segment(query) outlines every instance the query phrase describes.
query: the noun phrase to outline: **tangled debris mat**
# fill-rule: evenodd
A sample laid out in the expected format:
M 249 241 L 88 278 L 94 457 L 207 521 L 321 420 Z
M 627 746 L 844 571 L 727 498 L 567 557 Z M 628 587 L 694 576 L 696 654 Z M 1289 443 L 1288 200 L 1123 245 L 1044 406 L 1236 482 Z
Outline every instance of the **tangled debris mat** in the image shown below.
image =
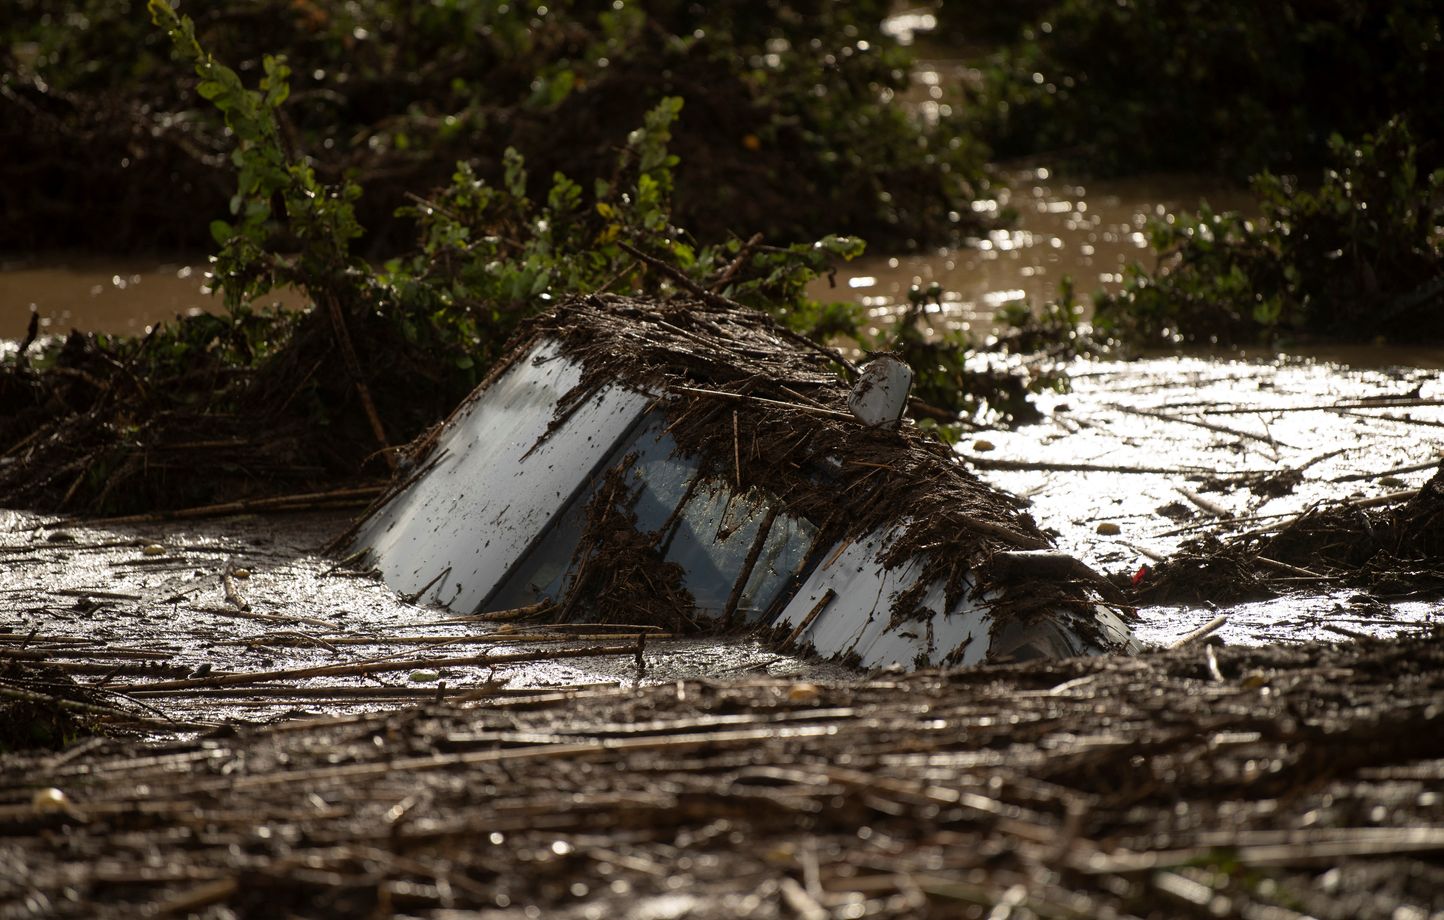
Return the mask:
M 1210 535 L 1190 542 L 1143 581 L 1133 597 L 1140 605 L 1208 600 L 1225 604 L 1286 593 L 1303 585 L 1315 590 L 1346 586 L 1367 590 L 1381 597 L 1438 596 L 1444 589 L 1444 469 L 1442 465 L 1420 489 L 1362 501 L 1347 501 L 1313 507 L 1293 517 L 1222 540 Z
M 840 372 L 857 370 L 845 357 L 798 335 L 767 315 L 702 291 L 700 299 L 677 297 L 662 301 L 603 294 L 569 299 L 527 323 L 496 372 L 531 359 L 538 343 L 550 343 L 581 370 L 580 379 L 557 401 L 546 437 L 556 432 L 600 391 L 618 385 L 649 395 L 680 455 L 695 459 L 699 475 L 683 497 L 684 504 L 701 481 L 725 483 L 735 497 L 759 490 L 772 516 L 780 512 L 811 522 L 809 558 L 879 534 L 884 542 L 878 561 L 889 570 L 915 561 L 920 569 L 887 605 L 893 622 L 930 620 L 934 613 L 924 601 L 935 584 L 943 587 L 942 609 L 954 609 L 965 596 L 985 596 L 992 622 L 1072 612 L 1066 626 L 1096 646 L 1109 646 L 1094 616 L 1099 592 L 1119 600 L 1108 581 L 1080 564 L 1039 577 L 1037 570 L 990 564 L 1000 551 L 1052 549 L 1052 542 L 1017 500 L 968 471 L 951 447 L 909 420 L 895 427 L 866 427 L 847 409 L 850 389 Z M 693 632 L 693 600 L 681 587 L 681 573 L 662 564 L 666 526 L 645 535 L 637 529 L 622 478 L 634 457 L 614 465 L 588 509 L 572 570 L 593 576 L 575 580 L 563 602 L 542 614 L 565 622 L 577 611 L 591 621 L 635 623 Z M 379 509 L 422 475 L 441 441 L 439 428 L 410 445 L 407 463 Z M 723 622 L 730 621 L 752 570 L 750 561 L 736 574 Z
M 878 678 L 830 686 L 773 680 L 598 689 L 299 721 L 149 745 L 95 739 L 59 754 L 9 755 L 0 761 L 0 916 L 411 917 L 1070 917 L 1429 918 L 1444 908 L 1444 634 L 1343 646 L 1200 649 Z

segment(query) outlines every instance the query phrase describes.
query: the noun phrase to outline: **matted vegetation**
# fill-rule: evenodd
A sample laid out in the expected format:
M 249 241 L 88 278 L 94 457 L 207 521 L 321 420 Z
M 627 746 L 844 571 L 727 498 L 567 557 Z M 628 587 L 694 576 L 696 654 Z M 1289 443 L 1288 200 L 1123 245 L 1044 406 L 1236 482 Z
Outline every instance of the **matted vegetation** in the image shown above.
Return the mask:
M 694 917 L 952 916 L 1089 917 L 1255 916 L 1363 920 L 1425 915 L 1439 906 L 1444 735 L 1439 732 L 1444 646 L 1436 636 L 1347 647 L 1187 648 L 1130 658 L 1096 658 L 867 679 L 833 686 L 775 678 L 481 694 L 480 699 L 210 733 L 157 748 L 107 741 L 59 762 L 37 755 L 0 757 L 0 865 L 0 896 L 37 900 L 51 916 L 96 918 L 207 911 L 260 919 L 287 910 L 315 915 L 367 915 L 614 916 L 667 907 Z M 33 792 L 58 787 L 69 808 L 36 808 Z

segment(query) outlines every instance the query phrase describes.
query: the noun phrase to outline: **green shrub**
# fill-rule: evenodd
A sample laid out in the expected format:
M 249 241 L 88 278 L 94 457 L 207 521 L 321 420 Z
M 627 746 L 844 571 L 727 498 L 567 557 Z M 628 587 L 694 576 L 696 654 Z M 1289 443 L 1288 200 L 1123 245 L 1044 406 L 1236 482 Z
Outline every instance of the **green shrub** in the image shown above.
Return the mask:
M 1406 115 L 1421 143 L 1444 142 L 1444 107 L 1438 104 L 1437 87 L 1444 82 L 1444 11 L 1432 0 L 1284 0 L 1264 4 L 1242 0 L 1057 0 L 1011 42 L 983 63 L 983 79 L 968 108 L 972 126 L 1002 157 L 1045 154 L 1077 161 L 1094 171 L 1116 174 L 1193 168 L 1242 179 L 1260 170 L 1291 171 L 1318 165 L 1330 135 L 1361 136 L 1397 113 Z
M 679 221 L 709 242 L 756 230 L 773 239 L 806 240 L 831 232 L 862 234 L 887 247 L 942 240 L 958 230 L 969 200 L 987 190 L 980 148 L 910 117 L 883 100 L 907 85 L 912 58 L 879 28 L 888 6 L 880 0 L 846 4 L 817 0 L 756 0 L 723 4 L 595 0 L 513 3 L 473 0 L 320 2 L 316 0 L 219 0 L 187 5 L 201 43 L 252 84 L 264 74 L 266 56 L 286 57 L 293 93 L 279 125 L 286 148 L 330 186 L 352 181 L 367 193 L 355 206 L 371 255 L 395 254 L 409 247 L 413 229 L 393 215 L 409 193 L 446 183 L 458 159 L 491 184 L 504 180 L 503 150 L 515 147 L 530 165 L 529 195 L 545 199 L 552 174 L 562 171 L 585 187 L 606 179 L 629 131 L 666 97 L 686 101 L 671 144 L 681 159 L 673 207 Z M 216 113 L 196 99 L 197 76 L 172 64 L 165 42 L 149 27 L 141 0 L 11 0 L 0 12 L 0 139 L 9 154 L 0 163 L 0 247 L 91 246 L 113 251 L 154 245 L 204 247 L 206 225 L 222 210 L 231 191 L 225 163 L 231 144 Z
M 857 256 L 863 245 L 854 238 L 828 237 L 811 244 L 768 246 L 755 238 L 702 246 L 672 222 L 675 166 L 668 144 L 683 102 L 666 98 L 627 136 L 609 176 L 586 189 L 559 173 L 551 176 L 544 198 L 532 199 L 526 161 L 515 149 L 504 152 L 502 181 L 489 184 L 462 162 L 450 183 L 412 202 L 421 237 L 412 251 L 376 267 L 351 251 L 361 229 L 354 208 L 362 193 L 354 183 L 326 184 L 313 165 L 287 149 L 283 117 L 291 99 L 286 62 L 268 56 L 256 90 L 202 47 L 193 24 L 161 0 L 150 0 L 152 13 L 228 127 L 236 186 L 230 220 L 215 222 L 215 278 L 230 308 L 226 315 L 186 318 L 137 339 L 74 335 L 35 356 L 12 356 L 0 365 L 0 453 L 24 444 L 0 470 L 0 488 L 12 502 L 106 512 L 187 505 L 321 485 L 363 471 L 382 472 L 382 459 L 451 410 L 485 374 L 520 323 L 563 296 L 615 287 L 653 296 L 706 289 L 772 310 L 801 331 L 823 322 L 845 332 L 857 331 L 851 307 L 819 304 L 806 297 L 807 284 L 838 260 Z M 301 289 L 315 306 L 299 313 L 256 313 L 246 305 L 280 285 Z
M 1162 260 L 1156 272 L 1130 267 L 1121 292 L 1096 299 L 1096 321 L 1101 331 L 1131 342 L 1156 345 L 1173 342 L 1242 343 L 1302 337 L 1367 340 L 1380 337 L 1411 341 L 1444 339 L 1444 169 L 1428 171 L 1406 123 L 1396 118 L 1356 143 L 1333 137 L 1328 148 L 1333 162 L 1316 192 L 1300 189 L 1296 181 L 1264 173 L 1253 181 L 1263 214 L 1255 221 L 1234 213 L 1217 214 L 1208 209 L 1150 225 L 1151 244 Z

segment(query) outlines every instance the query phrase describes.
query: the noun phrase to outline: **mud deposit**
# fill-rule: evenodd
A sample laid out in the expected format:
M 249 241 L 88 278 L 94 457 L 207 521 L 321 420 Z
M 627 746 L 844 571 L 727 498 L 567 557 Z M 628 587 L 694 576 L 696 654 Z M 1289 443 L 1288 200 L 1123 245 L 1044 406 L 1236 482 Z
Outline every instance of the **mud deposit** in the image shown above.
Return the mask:
M 1441 460 L 1444 392 L 1437 369 L 1399 366 L 1352 367 L 1323 361 L 1278 356 L 1268 360 L 1173 358 L 1125 362 L 1078 362 L 1071 369 L 1072 392 L 1043 398 L 1043 422 L 1009 431 L 988 431 L 965 438 L 958 449 L 987 479 L 1031 501 L 1030 510 L 1043 526 L 1057 532 L 1059 546 L 1104 571 L 1148 580 L 1152 568 L 1199 536 L 1269 535 L 1287 527 L 1302 513 L 1323 508 L 1400 508 L 1433 475 Z M 1378 636 L 1435 622 L 1440 604 L 1415 598 L 1407 587 L 1360 592 L 1313 571 L 1274 571 L 1275 599 L 1233 607 L 1221 635 L 1228 642 L 1267 643 L 1363 633 Z M 1209 605 L 1143 607 L 1138 635 L 1154 642 L 1170 642 L 1219 613 Z

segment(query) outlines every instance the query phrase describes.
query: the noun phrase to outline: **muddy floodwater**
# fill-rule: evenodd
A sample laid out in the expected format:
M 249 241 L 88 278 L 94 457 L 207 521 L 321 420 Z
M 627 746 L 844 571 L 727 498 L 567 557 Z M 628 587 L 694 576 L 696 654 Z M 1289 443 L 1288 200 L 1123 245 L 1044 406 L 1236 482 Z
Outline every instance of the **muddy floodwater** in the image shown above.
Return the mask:
M 0 262 L 0 339 L 18 339 L 24 335 L 32 313 L 38 314 L 41 335 L 64 335 L 72 329 L 111 334 L 144 334 L 152 324 L 224 309 L 221 297 L 209 287 L 209 263 L 205 256 L 116 260 L 85 257 L 52 256 Z M 293 307 L 304 306 L 299 294 L 287 293 L 269 299 Z
M 689 678 L 760 677 L 828 681 L 852 676 L 841 667 L 791 656 L 746 639 L 681 639 L 628 626 L 506 627 L 415 603 L 320 551 L 351 519 L 343 512 L 238 517 L 182 523 L 77 520 L 0 511 L 0 644 L 9 652 L 46 660 L 80 680 L 144 705 L 133 714 L 141 726 L 202 728 L 225 719 L 295 717 L 434 700 L 508 700 L 512 705 Z M 1063 547 L 1106 573 L 1131 573 L 1168 555 L 1189 535 L 1267 526 L 1325 500 L 1381 498 L 1418 488 L 1439 461 L 1444 415 L 1444 386 L 1436 369 L 1405 366 L 1353 369 L 1321 361 L 1161 358 L 1130 362 L 1076 362 L 1070 392 L 1041 398 L 1044 421 L 1014 430 L 979 430 L 957 448 L 984 478 L 1029 500 L 1032 513 Z M 1311 590 L 1306 579 L 1287 597 L 1230 608 L 1220 637 L 1230 645 L 1292 644 L 1309 639 L 1409 635 L 1444 621 L 1439 603 Z M 1198 606 L 1141 608 L 1136 631 L 1147 644 L 1170 645 L 1220 613 Z M 1267 485 L 1286 471 L 1297 471 L 1297 484 L 1284 491 Z
M 265 718 L 439 698 L 526 698 L 586 693 L 592 687 L 746 675 L 824 679 L 848 676 L 843 669 L 785 655 L 745 640 L 683 640 L 621 628 L 502 629 L 408 602 L 374 578 L 345 569 L 319 550 L 349 522 L 344 514 L 246 517 L 186 524 L 113 524 L 0 513 L 0 644 L 51 660 L 80 679 L 122 691 L 150 708 L 135 717 L 206 725 L 222 718 Z M 1419 488 L 1444 452 L 1444 388 L 1435 351 L 1369 347 L 1303 354 L 1222 354 L 1121 361 L 1077 360 L 1067 368 L 1072 390 L 1038 397 L 1043 421 L 1011 430 L 979 430 L 965 435 L 957 450 L 986 480 L 1025 498 L 1039 524 L 1056 534 L 1059 545 L 1105 573 L 1138 573 L 1202 532 L 1236 533 L 1283 520 L 1323 501 L 1375 499 Z M 1242 192 L 1184 176 L 1080 184 L 1038 165 L 1011 173 L 1013 190 L 979 210 L 1016 213 L 1016 222 L 963 247 L 907 256 L 867 256 L 814 289 L 816 296 L 857 299 L 881 330 L 899 314 L 910 286 L 940 284 L 944 295 L 928 322 L 987 338 L 997 307 L 1014 300 L 1045 302 L 1071 277 L 1080 295 L 1117 286 L 1126 263 L 1149 258 L 1144 233 L 1148 220 L 1207 201 L 1217 209 L 1252 207 Z M 206 262 L 195 258 L 125 263 L 57 260 L 0 265 L 0 339 L 20 337 L 32 311 L 40 313 L 44 335 L 84 330 L 134 334 L 173 316 L 221 308 L 204 287 Z M 1355 635 L 1384 636 L 1415 632 L 1441 620 L 1439 603 L 1319 592 L 1302 579 L 1290 596 L 1231 608 L 1220 636 L 1229 644 L 1259 645 Z M 1144 642 L 1166 646 L 1218 615 L 1210 606 L 1143 608 L 1135 629 Z M 925 110 L 943 96 L 938 84 L 957 78 L 943 62 L 920 70 L 913 104 Z M 248 680 L 217 686 L 215 676 L 274 671 L 284 688 Z M 1279 474 L 1293 472 L 1298 483 L 1288 490 L 1259 486 Z
M 51 520 L 13 511 L 0 519 L 0 605 L 9 634 L 0 641 L 46 655 L 88 681 L 101 681 L 146 701 L 168 718 L 204 724 L 226 717 L 259 718 L 470 694 L 578 693 L 599 685 L 747 675 L 838 677 L 846 672 L 771 651 L 752 641 L 648 638 L 638 668 L 635 631 L 502 631 L 400 599 L 379 582 L 338 567 L 318 550 L 347 523 L 344 516 L 249 518 L 191 524 L 109 525 L 102 521 Z M 1444 390 L 1435 356 L 1423 351 L 1362 348 L 1314 355 L 1226 355 L 1073 362 L 1070 393 L 1041 395 L 1042 422 L 1011 430 L 982 430 L 965 435 L 957 450 L 984 478 L 1029 500 L 1032 514 L 1060 545 L 1106 573 L 1133 572 L 1175 551 L 1181 540 L 1208 530 L 1240 530 L 1283 519 L 1323 500 L 1378 497 L 1419 487 L 1444 448 Z M 839 274 L 833 294 L 857 298 L 882 326 L 897 315 L 911 285 L 938 282 L 944 289 L 941 312 L 927 318 L 985 337 L 996 307 L 1013 299 L 1048 299 L 1065 274 L 1087 287 L 1116 285 L 1123 263 L 1140 255 L 1141 228 L 1150 216 L 1221 197 L 1187 179 L 1080 187 L 1039 168 L 1018 175 L 1017 191 L 1002 203 L 1017 210 L 1017 224 L 966 249 L 861 261 Z M 5 327 L 18 334 L 31 305 L 45 303 L 52 335 L 69 327 L 132 332 L 177 313 L 220 306 L 200 291 L 204 262 L 153 266 L 12 267 L 0 275 Z M 1441 619 L 1438 603 L 1314 593 L 1302 582 L 1292 596 L 1233 608 L 1220 634 L 1226 643 L 1261 644 L 1413 632 Z M 1142 609 L 1136 628 L 1144 642 L 1167 645 L 1214 617 L 1218 610 L 1199 606 Z M 186 690 L 187 676 L 332 667 L 313 676 L 287 676 L 285 691 L 258 691 L 256 684 Z M 1300 471 L 1299 485 L 1281 494 L 1249 487 L 1250 478 L 1292 470 Z M 250 576 L 230 583 L 245 608 L 228 599 L 222 574 L 237 568 Z M 155 680 L 170 681 L 173 689 L 140 689 Z

